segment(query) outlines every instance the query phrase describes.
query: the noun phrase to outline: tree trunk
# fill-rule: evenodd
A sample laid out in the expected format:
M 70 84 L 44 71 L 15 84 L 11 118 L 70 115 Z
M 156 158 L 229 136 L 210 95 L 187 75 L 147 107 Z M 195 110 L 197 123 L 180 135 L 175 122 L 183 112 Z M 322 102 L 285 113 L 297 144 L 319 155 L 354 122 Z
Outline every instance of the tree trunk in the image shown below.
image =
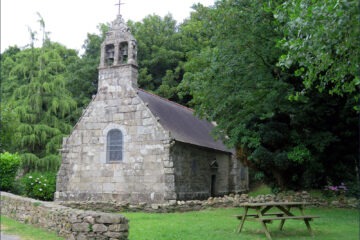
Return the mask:
M 275 169 L 271 169 L 271 171 L 273 175 L 276 180 L 277 183 L 280 188 L 280 190 L 284 190 L 285 188 L 285 182 L 283 176 L 279 171 Z

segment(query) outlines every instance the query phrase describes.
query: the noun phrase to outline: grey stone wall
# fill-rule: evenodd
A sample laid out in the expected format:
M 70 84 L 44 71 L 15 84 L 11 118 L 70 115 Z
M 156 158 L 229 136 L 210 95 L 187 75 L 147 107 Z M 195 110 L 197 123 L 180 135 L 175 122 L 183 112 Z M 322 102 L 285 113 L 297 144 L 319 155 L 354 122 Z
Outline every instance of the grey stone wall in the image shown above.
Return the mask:
M 138 95 L 133 86 L 136 82 L 137 74 L 136 68 L 130 64 L 119 68 L 109 68 L 100 70 L 99 77 L 99 86 L 98 93 L 92 101 L 68 138 L 64 140 L 62 152 L 62 164 L 58 174 L 56 200 L 94 200 L 98 201 L 107 200 L 138 202 L 162 202 L 174 196 L 174 190 L 171 173 L 165 174 L 165 161 L 169 166 L 169 157 L 170 139 L 168 131 L 164 130 Z M 123 161 L 116 163 L 106 163 L 106 156 L 107 132 L 112 129 L 120 129 L 123 134 Z
M 177 200 L 194 199 L 204 199 L 209 197 L 212 195 L 211 190 L 213 183 L 213 193 L 215 196 L 227 194 L 232 190 L 229 189 L 231 166 L 231 154 L 203 148 L 189 144 L 177 142 L 171 147 L 171 159 L 174 164 L 175 180 L 175 189 L 177 197 Z M 211 168 L 211 164 L 216 160 L 217 168 Z
M 91 211 L 73 209 L 50 202 L 45 202 L 18 196 L 9 193 L 1 192 L 1 214 L 2 214 L 21 222 L 34 225 L 57 233 L 58 235 L 66 237 L 66 239 L 75 240 L 97 239 L 105 240 L 120 239 L 124 240 L 128 239 L 128 228 L 129 230 L 128 220 L 123 216 L 119 214 L 104 213 Z
M 83 202 L 67 202 L 59 203 L 67 206 L 82 209 L 90 209 L 99 211 L 116 212 L 148 212 L 157 213 L 180 212 L 195 211 L 213 208 L 219 208 L 240 207 L 241 204 L 246 203 L 269 202 L 287 202 L 291 201 L 308 203 L 314 206 L 324 207 L 347 208 L 359 208 L 360 204 L 359 200 L 355 198 L 343 198 L 335 200 L 331 200 L 312 196 L 304 190 L 299 192 L 291 193 L 281 193 L 277 195 L 270 194 L 264 195 L 259 195 L 254 197 L 250 197 L 246 194 L 231 194 L 220 197 L 211 197 L 206 200 L 201 201 L 199 200 L 173 201 L 163 204 L 145 204 L 135 205 L 127 203 L 101 202 L 93 202 L 89 201 Z

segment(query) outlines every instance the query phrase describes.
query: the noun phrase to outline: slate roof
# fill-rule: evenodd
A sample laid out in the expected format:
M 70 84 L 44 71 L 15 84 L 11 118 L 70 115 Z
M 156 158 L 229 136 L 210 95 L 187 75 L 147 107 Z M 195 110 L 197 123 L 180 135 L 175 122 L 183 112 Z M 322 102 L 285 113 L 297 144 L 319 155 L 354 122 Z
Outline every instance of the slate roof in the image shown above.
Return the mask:
M 232 152 L 220 141 L 215 141 L 211 135 L 214 125 L 207 121 L 197 118 L 194 114 L 193 110 L 176 103 L 160 97 L 138 88 L 138 95 L 144 102 L 148 104 L 148 107 L 155 117 L 158 117 L 161 125 L 166 129 L 170 131 L 172 138 L 178 141 L 192 144 L 208 148 L 228 152 Z

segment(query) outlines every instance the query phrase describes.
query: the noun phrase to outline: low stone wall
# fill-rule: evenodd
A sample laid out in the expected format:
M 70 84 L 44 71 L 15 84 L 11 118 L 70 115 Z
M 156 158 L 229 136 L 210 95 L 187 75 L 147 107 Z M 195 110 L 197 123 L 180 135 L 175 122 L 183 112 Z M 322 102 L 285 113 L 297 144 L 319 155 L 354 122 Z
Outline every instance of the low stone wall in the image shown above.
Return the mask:
M 120 239 L 124 240 L 128 239 L 128 228 L 129 230 L 128 220 L 123 216 L 119 214 L 104 213 L 100 212 L 79 210 L 59 205 L 53 202 L 45 202 L 18 196 L 9 193 L 1 192 L 1 214 L 21 222 L 34 225 L 55 232 L 59 235 L 72 240 L 84 240 L 88 239 L 111 240 Z
M 74 202 L 59 202 L 62 205 L 80 209 L 89 209 L 107 212 L 155 212 L 159 213 L 166 212 L 178 212 L 195 211 L 209 208 L 226 207 L 239 207 L 241 203 L 272 202 L 272 201 L 279 202 L 305 202 L 313 205 L 314 206 L 335 207 L 350 208 L 358 208 L 359 201 L 355 198 L 345 199 L 329 202 L 324 199 L 311 197 L 311 195 L 305 191 L 289 194 L 281 194 L 275 195 L 271 194 L 265 195 L 261 195 L 254 197 L 250 197 L 246 194 L 231 194 L 227 196 L 212 198 L 202 201 L 198 200 L 180 201 L 170 201 L 165 204 L 147 204 L 145 203 L 134 205 L 124 202 L 98 202 L 94 201 Z

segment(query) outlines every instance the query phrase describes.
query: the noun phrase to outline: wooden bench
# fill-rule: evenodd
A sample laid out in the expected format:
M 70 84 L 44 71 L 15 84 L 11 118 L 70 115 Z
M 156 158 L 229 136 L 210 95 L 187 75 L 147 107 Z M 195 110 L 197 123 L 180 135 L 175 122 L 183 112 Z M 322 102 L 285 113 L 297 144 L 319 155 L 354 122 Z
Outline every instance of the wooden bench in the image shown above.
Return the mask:
M 264 215 L 262 216 L 275 216 L 280 217 L 284 216 L 284 213 L 280 213 L 280 212 L 278 213 L 267 213 Z M 258 218 L 258 214 L 247 214 L 246 217 L 249 217 Z M 243 216 L 244 215 L 234 215 L 234 218 L 235 216 L 238 220 L 242 220 Z
M 313 216 L 307 215 L 309 216 L 304 216 L 300 215 L 302 216 L 282 216 L 270 218 L 265 217 L 259 218 L 258 217 L 259 221 L 264 221 L 281 220 L 293 219 L 298 220 L 310 220 L 310 221 L 314 218 L 319 218 L 319 216 Z M 267 214 L 268 215 L 263 215 L 265 216 L 269 215 Z
M 247 203 L 241 204 L 241 207 L 244 207 L 244 214 L 234 216 L 241 221 L 238 227 L 238 233 L 241 233 L 245 220 L 259 222 L 261 225 L 268 239 L 270 240 L 272 239 L 269 230 L 268 232 L 267 224 L 272 222 L 276 220 L 280 220 L 279 230 L 282 230 L 286 220 L 303 220 L 311 236 L 314 236 L 309 222 L 316 218 L 320 218 L 317 216 L 305 215 L 303 207 L 307 203 L 299 202 L 268 202 L 264 203 Z M 293 207 L 300 210 L 300 215 L 295 215 L 295 212 L 291 211 Z M 249 208 L 254 210 L 258 213 L 248 213 Z M 280 212 L 270 212 L 271 208 L 272 209 L 280 210 Z
M 285 222 L 285 220 L 293 219 L 294 220 L 304 220 L 306 226 L 311 236 L 314 236 L 313 232 L 309 223 L 309 221 L 311 221 L 315 218 L 319 218 L 319 216 L 301 215 L 302 216 L 285 216 L 269 218 L 266 217 L 258 218 L 258 221 L 260 221 L 265 225 L 266 223 L 270 223 L 275 220 L 281 220 L 281 222 L 279 226 L 279 230 L 282 230 Z

